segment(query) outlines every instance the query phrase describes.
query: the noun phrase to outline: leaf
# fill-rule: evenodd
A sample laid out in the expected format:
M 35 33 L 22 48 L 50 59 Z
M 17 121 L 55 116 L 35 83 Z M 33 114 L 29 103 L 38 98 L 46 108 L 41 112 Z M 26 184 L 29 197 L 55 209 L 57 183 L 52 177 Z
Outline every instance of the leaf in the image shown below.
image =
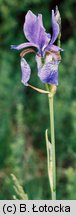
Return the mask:
M 46 129 L 45 134 L 46 141 L 47 155 L 47 159 L 48 173 L 49 179 L 51 191 L 53 191 L 53 173 L 52 160 L 52 145 L 49 140 L 48 137 L 48 129 Z

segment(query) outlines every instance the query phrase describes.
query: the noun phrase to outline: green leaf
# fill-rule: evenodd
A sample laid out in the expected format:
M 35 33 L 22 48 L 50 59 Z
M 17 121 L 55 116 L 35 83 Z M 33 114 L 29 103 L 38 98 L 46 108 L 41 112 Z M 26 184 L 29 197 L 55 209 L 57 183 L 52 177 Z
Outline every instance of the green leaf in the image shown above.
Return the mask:
M 45 134 L 46 141 L 47 155 L 47 164 L 48 170 L 48 174 L 50 185 L 51 191 L 53 191 L 53 177 L 52 173 L 53 175 L 52 162 L 52 145 L 49 140 L 48 137 L 48 129 L 46 129 Z

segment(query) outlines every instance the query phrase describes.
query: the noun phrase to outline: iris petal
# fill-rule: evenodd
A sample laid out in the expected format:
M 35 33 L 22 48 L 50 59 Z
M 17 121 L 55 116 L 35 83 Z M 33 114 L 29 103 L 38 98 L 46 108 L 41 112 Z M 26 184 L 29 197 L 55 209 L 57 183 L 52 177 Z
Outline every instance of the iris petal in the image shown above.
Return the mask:
M 56 52 L 61 51 L 63 51 L 63 49 L 55 45 L 50 44 L 46 47 L 45 51 L 51 51 L 51 50 Z
M 51 63 L 46 63 L 48 64 L 45 64 L 39 72 L 38 75 L 40 79 L 43 83 L 53 84 L 54 85 L 58 85 L 58 64 L 55 65 Z
M 30 78 L 31 72 L 30 66 L 29 65 L 24 58 L 21 58 L 21 65 L 22 77 L 21 82 L 25 85 L 27 86 L 28 84 L 28 82 Z
M 59 61 L 54 61 L 47 59 L 43 65 L 42 63 L 39 56 L 37 55 L 36 54 L 36 59 L 38 70 L 38 75 L 40 79 L 43 83 L 53 84 L 58 85 L 58 67 Z
M 19 45 L 11 45 L 11 49 L 15 49 L 18 50 L 29 47 L 34 47 L 38 48 L 38 46 L 36 44 L 28 42 L 24 43 L 23 43 Z
M 24 31 L 24 33 L 27 39 L 32 43 L 33 43 L 38 46 L 39 51 L 41 51 L 45 44 L 46 47 L 48 43 L 49 43 L 50 39 L 48 36 L 48 35 L 45 31 L 45 29 L 43 25 L 42 18 L 41 14 L 40 16 L 39 14 L 38 17 L 34 15 L 31 11 L 28 11 L 28 12 L 25 17 L 25 21 L 23 29 Z
M 59 33 L 59 25 L 56 20 L 55 13 L 54 15 L 54 10 L 52 10 L 52 35 L 51 44 L 53 44 L 57 38 Z
M 44 26 L 43 25 L 42 14 L 38 14 L 38 18 L 40 23 L 40 26 L 45 30 Z

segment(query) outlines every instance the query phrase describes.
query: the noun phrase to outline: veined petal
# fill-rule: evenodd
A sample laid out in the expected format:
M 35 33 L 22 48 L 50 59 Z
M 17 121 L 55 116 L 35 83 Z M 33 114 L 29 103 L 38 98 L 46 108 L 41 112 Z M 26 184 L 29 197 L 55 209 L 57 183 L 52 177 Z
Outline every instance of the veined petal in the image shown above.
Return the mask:
M 59 61 L 55 60 L 56 61 L 51 60 L 51 57 L 49 60 L 50 55 L 47 57 L 44 64 L 42 64 L 41 60 L 40 62 L 40 58 L 37 54 L 36 56 L 36 60 L 38 69 L 38 75 L 40 79 L 43 83 L 53 84 L 54 85 L 58 85 L 58 69 Z
M 43 25 L 42 14 L 38 14 L 38 18 L 40 26 L 44 29 L 45 33 L 46 31 L 46 30 Z M 46 33 L 48 38 L 51 39 L 51 37 L 50 33 Z
M 63 51 L 63 49 L 55 45 L 50 44 L 46 47 L 45 51 L 51 51 L 51 50 L 56 52 L 61 51 Z
M 31 72 L 30 66 L 29 65 L 24 58 L 21 58 L 21 65 L 22 77 L 21 82 L 25 85 L 27 86 L 28 84 L 28 82 L 30 78 Z
M 45 30 L 44 26 L 43 25 L 42 14 L 38 14 L 38 18 L 40 23 L 40 26 Z
M 23 28 L 24 34 L 28 41 L 29 39 L 30 42 L 34 42 L 35 44 L 36 36 L 36 32 L 37 26 L 36 25 L 37 17 L 32 13 L 33 12 L 29 10 L 25 17 L 25 20 Z
M 43 56 L 45 48 L 46 48 L 50 40 L 49 34 L 46 33 L 46 31 L 45 33 L 41 27 L 40 29 L 38 42 L 39 44 L 39 50 L 42 56 Z
M 51 50 L 56 52 L 61 51 L 65 51 L 63 49 L 55 45 L 52 45 L 51 48 Z
M 15 49 L 18 50 L 29 47 L 34 47 L 38 48 L 38 46 L 36 44 L 28 42 L 24 43 L 23 43 L 19 45 L 11 45 L 11 49 Z
M 39 72 L 38 75 L 40 79 L 43 83 L 46 83 L 54 85 L 58 85 L 58 63 L 54 63 L 48 62 L 50 63 L 45 64 Z
M 57 38 L 59 33 L 59 24 L 57 23 L 55 15 L 54 10 L 52 10 L 52 38 L 50 44 L 53 44 Z
M 48 42 L 49 44 L 50 38 L 49 39 L 48 35 L 45 31 L 45 27 L 44 29 L 42 21 L 42 16 L 40 15 L 38 15 L 38 17 L 34 15 L 31 11 L 28 11 L 28 12 L 25 17 L 25 21 L 23 29 L 24 31 L 24 33 L 27 39 L 32 43 L 34 43 L 38 48 L 40 52 L 44 46 L 44 45 L 47 46 Z

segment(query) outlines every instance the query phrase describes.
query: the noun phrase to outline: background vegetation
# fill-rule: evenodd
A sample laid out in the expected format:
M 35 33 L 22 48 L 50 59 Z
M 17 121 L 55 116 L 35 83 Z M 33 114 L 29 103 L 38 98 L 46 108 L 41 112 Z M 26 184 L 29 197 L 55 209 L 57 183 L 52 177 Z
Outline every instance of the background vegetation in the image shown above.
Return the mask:
M 0 0 L 0 199 L 13 199 L 13 194 L 15 194 L 10 174 L 14 173 L 28 195 L 29 199 L 50 199 L 49 184 L 47 174 L 46 151 L 45 138 L 44 133 L 49 124 L 48 105 L 47 96 L 39 94 L 28 88 L 24 87 L 21 83 L 20 59 L 19 54 L 17 51 L 10 50 L 10 45 L 25 42 L 25 38 L 23 32 L 23 26 L 25 15 L 29 9 L 36 14 L 41 13 L 43 14 L 43 19 L 47 32 L 51 32 L 51 10 L 58 4 L 62 19 L 62 46 L 65 50 L 62 54 L 62 61 L 59 68 L 59 84 L 55 98 L 55 121 L 56 143 L 57 176 L 57 199 L 76 199 L 76 1 L 74 0 L 60 0 L 62 1 L 54 0 Z M 34 85 L 43 88 L 45 88 L 36 75 L 37 73 L 36 64 L 34 60 L 34 56 L 31 55 L 27 57 L 32 69 L 32 74 L 30 82 Z

